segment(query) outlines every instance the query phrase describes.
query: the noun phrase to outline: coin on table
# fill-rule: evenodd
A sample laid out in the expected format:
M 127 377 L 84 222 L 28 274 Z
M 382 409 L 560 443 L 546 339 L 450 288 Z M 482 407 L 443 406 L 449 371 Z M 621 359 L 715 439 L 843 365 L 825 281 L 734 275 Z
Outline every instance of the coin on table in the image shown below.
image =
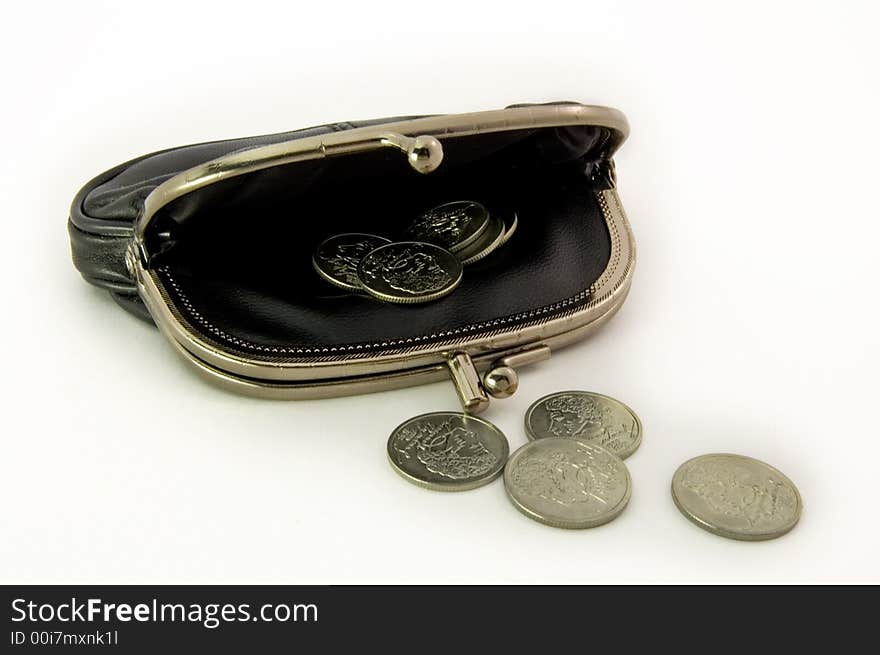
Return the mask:
M 642 435 L 642 425 L 635 413 L 623 403 L 605 395 L 584 391 L 562 391 L 542 397 L 531 405 L 525 414 L 525 427 L 528 437 L 533 440 L 554 437 L 577 438 L 600 444 L 622 459 L 631 455 L 640 446 Z
M 506 437 L 497 427 L 485 420 L 458 412 L 437 412 L 417 416 L 403 423 L 392 432 L 387 444 L 387 452 L 392 467 L 405 478 L 414 484 L 434 490 L 453 491 L 469 490 L 489 483 L 501 474 L 509 454 L 509 447 Z
M 463 265 L 469 265 L 477 262 L 485 258 L 497 249 L 505 241 L 506 227 L 504 221 L 500 218 L 493 215 L 489 221 L 489 225 L 479 239 L 469 246 L 457 252 L 456 255 L 461 261 Z
M 476 241 L 485 230 L 489 221 L 489 212 L 482 204 L 472 201 L 453 201 L 433 208 L 423 213 L 405 230 L 406 238 L 435 244 L 455 253 Z
M 514 505 L 523 513 L 533 519 L 551 526 L 563 528 L 592 528 L 611 521 L 621 513 L 629 501 L 631 493 L 631 478 L 623 461 L 607 449 L 593 442 L 578 439 L 554 437 L 530 442 L 516 451 L 509 460 L 504 472 L 505 489 Z
M 388 239 L 376 235 L 357 233 L 346 233 L 332 236 L 322 242 L 317 248 L 313 256 L 313 265 L 318 274 L 327 281 L 336 286 L 349 290 L 361 290 L 361 284 L 357 272 L 358 265 L 364 256 L 382 245 L 390 243 Z
M 379 299 L 394 303 L 419 303 L 438 299 L 452 292 L 460 283 L 462 276 L 462 264 L 452 253 L 438 246 L 420 242 L 396 242 L 381 246 L 367 254 L 359 263 L 358 274 L 363 290 Z
M 799 520 L 802 508 L 802 500 L 796 487 L 785 475 L 770 465 L 749 457 L 732 454 L 706 454 L 683 463 L 672 477 L 672 496 L 677 507 L 687 518 L 708 531 L 721 536 L 741 540 L 764 540 L 779 537 L 791 530 Z

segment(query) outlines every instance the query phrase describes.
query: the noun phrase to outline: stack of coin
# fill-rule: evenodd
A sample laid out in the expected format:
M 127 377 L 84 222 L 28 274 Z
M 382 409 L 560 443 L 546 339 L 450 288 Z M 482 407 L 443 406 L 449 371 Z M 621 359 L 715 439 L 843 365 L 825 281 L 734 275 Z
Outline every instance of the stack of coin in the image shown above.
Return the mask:
M 517 227 L 517 218 L 515 213 L 508 224 L 498 216 L 490 214 L 482 204 L 472 201 L 453 201 L 430 209 L 417 218 L 405 231 L 405 235 L 409 238 L 434 244 L 443 247 L 456 255 L 463 265 L 473 264 L 487 257 L 510 239 Z
M 456 412 L 440 412 L 413 417 L 395 429 L 388 441 L 387 452 L 392 466 L 410 482 L 430 489 L 459 491 L 476 488 L 492 481 L 503 472 L 505 490 L 513 505 L 530 519 L 559 528 L 592 528 L 613 520 L 628 506 L 633 482 L 623 459 L 633 454 L 642 441 L 642 424 L 633 411 L 623 403 L 604 395 L 582 391 L 562 391 L 538 399 L 526 412 L 525 429 L 530 441 L 508 457 L 509 447 L 506 437 L 497 427 L 482 419 Z M 781 536 L 796 526 L 803 506 L 796 486 L 778 470 L 758 460 L 738 455 L 713 454 L 690 459 L 673 476 L 672 493 L 675 504 L 688 519 L 716 535 L 743 540 L 763 540 Z
M 508 241 L 518 227 L 516 214 L 508 223 L 496 216 L 492 216 L 482 204 L 471 201 L 455 201 L 432 208 L 415 219 L 404 231 L 403 240 L 393 242 L 385 237 L 359 233 L 338 234 L 325 239 L 318 247 L 313 257 L 313 266 L 321 277 L 332 284 L 349 291 L 364 292 L 383 301 L 395 303 L 419 303 L 438 299 L 452 292 L 462 280 L 463 266 L 482 260 Z

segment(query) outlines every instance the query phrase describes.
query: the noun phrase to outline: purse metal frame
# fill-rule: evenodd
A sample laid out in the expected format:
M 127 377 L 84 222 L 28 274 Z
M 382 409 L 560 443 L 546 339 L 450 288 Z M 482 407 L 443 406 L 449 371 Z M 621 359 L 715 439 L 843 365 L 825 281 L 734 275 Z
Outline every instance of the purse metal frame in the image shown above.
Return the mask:
M 309 137 L 237 152 L 186 170 L 162 183 L 147 196 L 126 256 L 126 266 L 136 282 L 139 294 L 162 333 L 197 370 L 211 380 L 237 392 L 277 399 L 315 399 L 394 389 L 452 378 L 465 410 L 479 413 L 489 404 L 487 390 L 496 397 L 506 397 L 516 390 L 517 368 L 547 358 L 556 349 L 581 339 L 609 319 L 621 307 L 630 287 L 636 255 L 632 232 L 614 188 L 595 192 L 611 238 L 611 252 L 605 271 L 589 288 L 589 302 L 549 319 L 537 316 L 512 328 L 499 327 L 426 345 L 410 344 L 373 353 L 323 352 L 295 358 L 257 358 L 215 342 L 194 328 L 175 306 L 158 273 L 150 267 L 145 236 L 156 212 L 177 198 L 220 181 L 274 166 L 392 147 L 403 152 L 417 173 L 429 173 L 441 164 L 443 140 L 473 135 L 514 130 L 585 125 L 605 127 L 617 132 L 621 142 L 628 136 L 628 124 L 622 113 L 611 108 L 571 104 L 516 107 L 494 111 L 420 118 Z

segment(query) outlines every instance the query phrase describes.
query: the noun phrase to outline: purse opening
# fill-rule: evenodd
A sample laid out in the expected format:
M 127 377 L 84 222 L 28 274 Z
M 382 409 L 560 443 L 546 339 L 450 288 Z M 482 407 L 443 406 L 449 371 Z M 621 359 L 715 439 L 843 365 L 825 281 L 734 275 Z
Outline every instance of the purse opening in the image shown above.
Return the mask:
M 196 332 L 227 349 L 259 358 L 300 357 L 330 353 L 372 353 L 447 341 L 452 337 L 506 330 L 575 309 L 589 300 L 589 289 L 608 266 L 612 242 L 598 192 L 613 185 L 609 158 L 617 144 L 611 129 L 595 126 L 545 128 L 443 138 L 443 165 L 429 175 L 416 174 L 399 152 L 383 149 L 270 167 L 214 183 L 173 200 L 154 216 L 145 235 L 150 267 L 155 270 L 167 299 Z M 336 233 L 363 232 L 398 240 L 413 218 L 429 208 L 455 200 L 475 200 L 505 220 L 516 214 L 519 228 L 505 245 L 483 260 L 466 268 L 460 287 L 442 299 L 418 305 L 395 305 L 333 287 L 315 273 L 311 258 L 319 242 Z

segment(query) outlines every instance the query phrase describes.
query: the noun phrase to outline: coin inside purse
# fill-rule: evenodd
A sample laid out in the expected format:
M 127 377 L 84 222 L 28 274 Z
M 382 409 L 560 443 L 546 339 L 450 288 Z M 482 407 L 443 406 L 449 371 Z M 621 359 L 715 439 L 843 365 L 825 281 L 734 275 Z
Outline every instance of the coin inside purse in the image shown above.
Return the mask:
M 167 203 L 153 218 L 144 239 L 165 298 L 187 324 L 210 341 L 256 358 L 343 352 L 362 353 L 379 352 L 411 344 L 425 345 L 447 340 L 451 334 L 465 334 L 502 326 L 509 329 L 588 301 L 590 287 L 609 266 L 611 236 L 598 192 L 612 184 L 607 173 L 609 128 L 585 125 L 508 131 L 443 139 L 443 163 L 429 175 L 417 175 L 399 152 L 384 147 L 342 156 L 273 166 L 207 185 Z M 455 200 L 475 200 L 506 221 L 516 215 L 519 227 L 508 243 L 481 261 L 466 268 L 459 288 L 442 299 L 418 305 L 395 305 L 333 287 L 315 273 L 311 262 L 316 246 L 327 237 L 344 232 L 368 233 L 399 240 L 411 220 L 431 207 Z

